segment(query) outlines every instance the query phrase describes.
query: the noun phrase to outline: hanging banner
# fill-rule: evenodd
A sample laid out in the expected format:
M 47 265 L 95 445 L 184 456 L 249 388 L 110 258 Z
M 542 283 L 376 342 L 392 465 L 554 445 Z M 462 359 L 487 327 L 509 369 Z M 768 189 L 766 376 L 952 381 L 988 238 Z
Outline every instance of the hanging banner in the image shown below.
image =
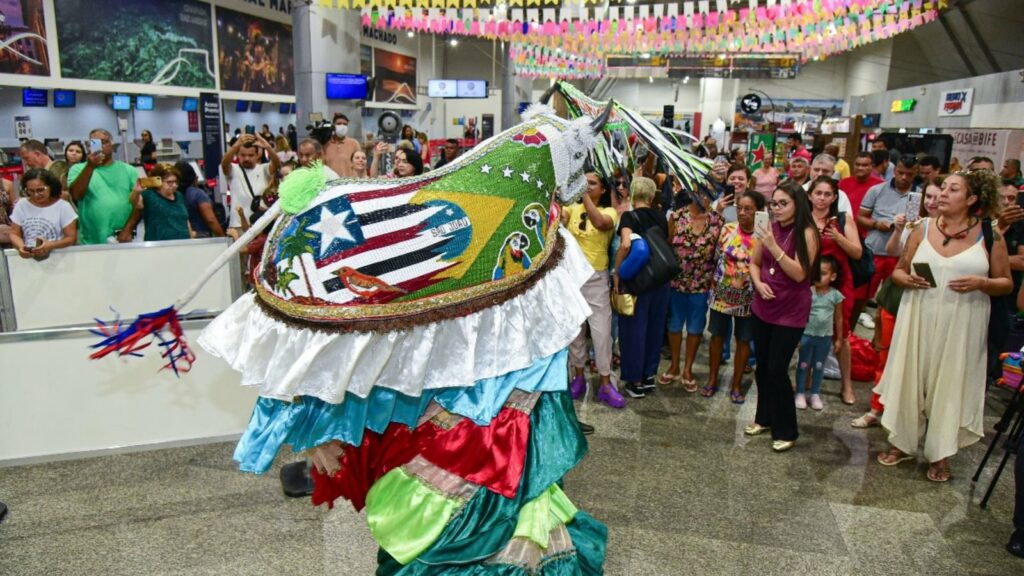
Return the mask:
M 11 74 L 48 76 L 50 73 L 43 5 L 43 0 L 2 0 L 0 4 L 0 11 L 4 18 L 2 25 L 2 39 L 5 46 L 0 53 L 0 73 Z
M 773 152 L 775 144 L 775 137 L 774 133 L 750 133 L 747 157 L 747 164 L 753 172 L 763 166 L 766 155 Z
M 217 93 L 204 93 L 200 94 L 200 108 L 201 120 L 200 124 L 203 147 L 204 169 L 204 175 L 206 179 L 218 179 L 220 175 L 220 164 L 223 157 L 223 125 L 221 111 L 221 104 Z
M 1007 158 L 1020 158 L 1022 147 L 1024 143 L 1024 131 L 1020 130 L 953 129 L 943 129 L 943 132 L 953 136 L 952 157 L 958 159 L 961 166 L 967 166 L 971 158 L 978 156 L 988 157 L 993 160 L 998 171 Z
M 374 52 L 375 87 L 374 101 L 383 103 L 415 105 L 416 101 L 416 85 L 417 80 L 416 67 L 416 58 L 381 49 L 375 47 Z
M 291 26 L 222 8 L 217 8 L 217 27 L 221 86 L 222 90 L 290 95 L 294 95 L 294 78 L 292 32 Z
M 66 78 L 215 89 L 214 60 L 210 5 L 196 0 L 105 0 L 100 8 L 96 2 L 84 0 L 62 0 L 54 2 L 60 58 L 61 75 Z

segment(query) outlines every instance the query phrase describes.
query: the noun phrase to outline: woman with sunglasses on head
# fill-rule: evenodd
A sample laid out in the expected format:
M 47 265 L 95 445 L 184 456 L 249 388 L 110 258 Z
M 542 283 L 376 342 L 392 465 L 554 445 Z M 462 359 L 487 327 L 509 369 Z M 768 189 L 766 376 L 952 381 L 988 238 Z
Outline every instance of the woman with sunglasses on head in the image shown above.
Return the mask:
M 587 188 L 581 202 L 566 207 L 561 214 L 562 222 L 577 241 L 595 272 L 580 289 L 593 311 L 587 320 L 595 352 L 595 359 L 600 378 L 600 386 L 596 395 L 598 400 L 614 408 L 623 408 L 627 402 L 611 382 L 612 358 L 611 313 L 609 282 L 609 249 L 619 215 L 611 205 L 612 192 L 606 182 L 595 171 L 585 173 Z M 573 379 L 569 388 L 573 398 L 578 399 L 585 395 L 587 387 L 584 370 L 588 358 L 585 327 L 581 327 L 581 331 L 570 347 L 570 361 L 573 371 Z
M 116 238 L 122 243 L 131 242 L 136 227 L 141 220 L 145 226 L 145 241 L 160 241 L 190 239 L 192 235 L 188 211 L 184 195 L 178 191 L 178 184 L 181 179 L 181 173 L 171 165 L 158 164 L 149 173 L 150 177 L 158 177 L 162 180 L 159 186 L 142 190 L 138 195 L 131 214 L 122 230 Z
M 77 216 L 71 204 L 61 198 L 61 182 L 46 169 L 31 169 L 22 177 L 21 183 L 28 196 L 25 200 L 16 204 L 11 215 L 11 244 L 23 258 L 45 259 L 52 250 L 74 245 L 77 241 Z
M 786 182 L 777 188 L 769 205 L 775 220 L 768 224 L 755 224 L 755 232 L 761 243 L 755 248 L 750 270 L 755 292 L 753 301 L 755 354 L 757 358 L 756 379 L 758 393 L 755 423 L 745 428 L 745 435 L 754 436 L 770 431 L 773 439 L 772 449 L 777 452 L 787 451 L 794 446 L 798 433 L 792 384 L 789 378 L 789 366 L 810 317 L 811 305 L 811 284 L 816 281 L 820 271 L 818 264 L 820 241 L 806 193 L 797 182 Z
M 880 423 L 889 431 L 890 451 L 878 455 L 878 463 L 889 467 L 914 458 L 919 449 L 930 464 L 926 477 L 933 482 L 946 482 L 951 477 L 947 459 L 983 437 L 988 324 L 991 310 L 990 297 L 1008 295 L 1013 289 L 1005 240 L 987 219 L 999 212 L 999 178 L 988 169 L 950 175 L 944 180 L 938 202 L 938 218 L 928 218 L 914 228 L 892 277 L 893 282 L 904 289 L 892 339 L 888 361 L 878 387 L 884 409 Z

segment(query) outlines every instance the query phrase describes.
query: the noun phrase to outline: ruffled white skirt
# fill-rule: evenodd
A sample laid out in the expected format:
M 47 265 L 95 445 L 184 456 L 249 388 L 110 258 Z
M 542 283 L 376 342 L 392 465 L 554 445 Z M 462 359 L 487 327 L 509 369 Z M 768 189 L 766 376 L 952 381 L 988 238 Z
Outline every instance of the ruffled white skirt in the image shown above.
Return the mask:
M 336 333 L 290 326 L 265 314 L 250 292 L 232 304 L 202 332 L 197 342 L 211 354 L 222 358 L 242 374 L 242 385 L 259 386 L 261 396 L 283 400 L 312 395 L 328 403 L 339 404 L 347 391 L 365 398 L 374 387 L 388 388 L 416 398 L 426 389 L 473 386 L 477 380 L 495 377 L 530 366 L 536 360 L 553 354 L 568 346 L 591 311 L 579 289 L 594 272 L 574 239 L 562 228 L 565 248 L 561 262 L 526 292 L 499 305 L 468 315 L 401 331 Z

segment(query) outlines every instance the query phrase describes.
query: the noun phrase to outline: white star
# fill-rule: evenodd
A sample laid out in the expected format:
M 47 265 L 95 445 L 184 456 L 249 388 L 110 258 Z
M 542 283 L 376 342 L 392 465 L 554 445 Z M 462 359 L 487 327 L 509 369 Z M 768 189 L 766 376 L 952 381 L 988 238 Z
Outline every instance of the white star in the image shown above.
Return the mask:
M 445 213 L 448 216 L 453 216 L 454 214 L 454 210 L 450 208 L 446 210 Z
M 491 165 L 485 164 L 481 166 L 481 172 L 485 174 L 490 174 L 492 169 Z
M 502 171 L 503 177 L 511 179 L 514 172 L 514 171 L 510 166 L 506 166 Z
M 524 183 L 529 183 L 531 179 L 531 176 L 525 171 L 519 174 L 519 175 Z
M 540 179 L 538 179 L 537 178 L 536 183 L 538 190 L 542 190 L 544 189 L 544 185 Z
M 325 206 L 321 206 L 320 221 L 309 227 L 309 230 L 319 233 L 321 235 L 320 252 L 321 257 L 326 253 L 335 240 L 342 240 L 354 243 L 355 239 L 346 226 L 345 222 L 351 214 L 351 210 L 345 210 L 338 214 L 333 213 Z

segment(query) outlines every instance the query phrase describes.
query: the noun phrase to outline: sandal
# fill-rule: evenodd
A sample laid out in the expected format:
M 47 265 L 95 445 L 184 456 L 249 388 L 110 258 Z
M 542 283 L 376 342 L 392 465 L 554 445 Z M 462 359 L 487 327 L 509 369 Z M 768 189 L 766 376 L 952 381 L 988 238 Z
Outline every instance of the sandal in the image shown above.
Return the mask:
M 926 476 L 929 481 L 940 483 L 947 482 L 951 477 L 947 461 L 943 460 L 931 464 L 928 469 Z
M 879 454 L 876 459 L 880 465 L 891 467 L 895 466 L 905 461 L 914 459 L 914 456 L 904 453 L 898 449 L 892 448 L 887 452 Z
M 730 397 L 733 404 L 739 405 L 744 404 L 745 400 L 745 396 L 742 392 L 737 390 L 733 390 L 730 394 Z
M 863 415 L 851 421 L 851 426 L 855 428 L 863 429 L 877 426 L 880 422 L 880 418 L 871 412 L 868 412 Z
M 667 372 L 661 374 L 658 378 L 658 383 L 663 385 L 667 385 L 680 381 L 681 375 L 679 374 L 674 374 Z
M 684 390 L 688 393 L 695 393 L 698 389 L 698 385 L 696 381 L 683 379 L 681 381 Z
M 713 386 L 707 385 L 700 388 L 700 395 L 706 398 L 710 398 L 714 396 L 717 392 L 719 388 L 718 386 Z
M 616 369 L 620 368 L 621 362 L 621 358 L 619 354 L 613 354 L 612 361 L 612 367 Z

